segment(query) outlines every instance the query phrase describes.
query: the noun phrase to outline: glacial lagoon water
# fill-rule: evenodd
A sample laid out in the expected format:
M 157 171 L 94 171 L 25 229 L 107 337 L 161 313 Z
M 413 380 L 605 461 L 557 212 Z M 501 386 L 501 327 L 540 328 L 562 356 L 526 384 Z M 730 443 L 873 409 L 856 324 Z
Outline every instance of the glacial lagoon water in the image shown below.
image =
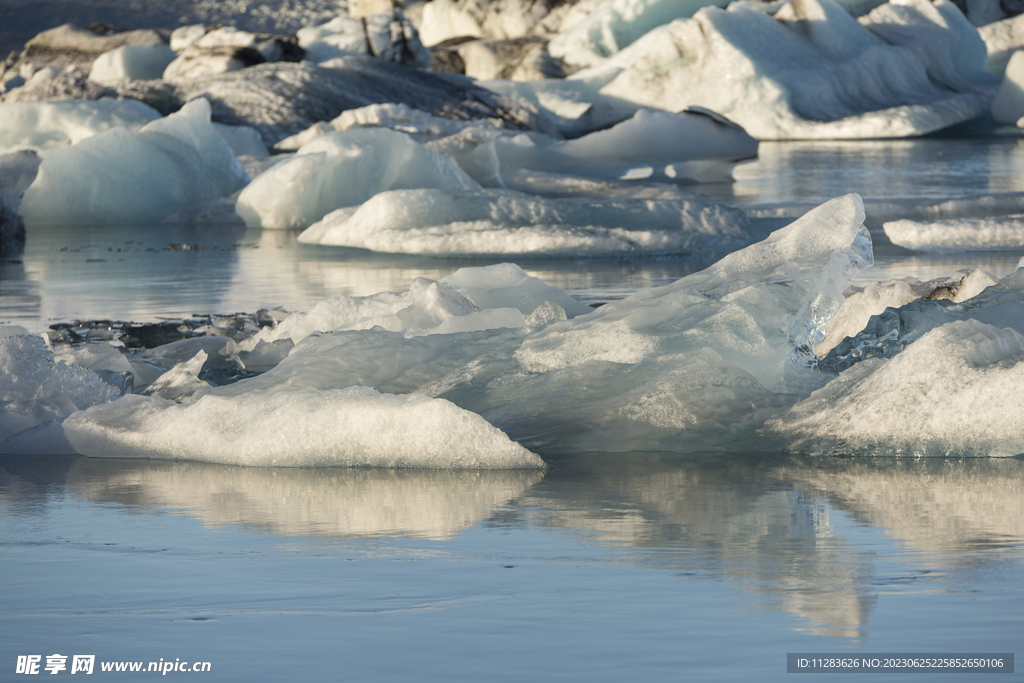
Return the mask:
M 208 680 L 476 681 L 481 680 L 785 680 L 787 652 L 1024 653 L 1024 460 L 1010 459 L 926 459 L 809 458 L 758 453 L 741 455 L 633 453 L 548 456 L 548 472 L 464 472 L 247 468 L 188 463 L 33 456 L 0 457 L 0 539 L 6 583 L 0 680 L 13 679 L 18 655 L 93 654 L 101 661 L 210 661 Z M 299 245 L 293 232 L 255 232 L 229 225 L 104 227 L 33 231 L 23 254 L 0 263 L 0 320 L 42 331 L 55 322 L 83 319 L 147 320 L 278 306 L 297 311 L 329 296 L 404 290 L 416 276 L 438 278 L 479 259 L 426 259 Z M 793 211 L 854 190 L 867 197 L 872 231 L 871 200 L 918 202 L 1024 192 L 1024 141 L 1004 137 L 880 142 L 764 144 L 759 161 L 738 168 L 735 185 L 692 188 L 711 197 Z M 527 271 L 591 304 L 612 300 L 703 268 L 708 261 L 668 258 L 520 262 Z M 979 266 L 1000 277 L 1015 268 L 1024 251 L 914 255 L 880 240 L 868 279 L 911 276 L 928 279 Z M 993 680 L 990 674 L 951 674 L 949 680 Z M 872 675 L 870 680 L 907 680 L 903 674 Z M 824 680 L 868 680 L 833 673 Z

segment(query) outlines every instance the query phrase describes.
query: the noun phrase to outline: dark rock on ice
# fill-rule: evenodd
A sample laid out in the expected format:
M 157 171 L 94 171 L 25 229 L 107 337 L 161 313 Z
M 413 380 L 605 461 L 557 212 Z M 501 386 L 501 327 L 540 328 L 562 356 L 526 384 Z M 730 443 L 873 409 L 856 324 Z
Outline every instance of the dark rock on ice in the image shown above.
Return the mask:
M 317 123 L 332 120 L 344 111 L 379 103 L 401 103 L 437 116 L 457 120 L 492 118 L 503 119 L 509 128 L 557 134 L 552 123 L 534 104 L 520 98 L 497 95 L 462 77 L 419 70 L 367 57 L 344 57 L 319 64 L 278 62 L 258 65 L 247 69 L 193 79 L 171 81 L 135 81 L 118 86 L 119 95 L 141 100 L 166 116 L 200 95 L 211 101 L 214 121 L 231 125 L 248 125 L 259 131 L 268 147 Z

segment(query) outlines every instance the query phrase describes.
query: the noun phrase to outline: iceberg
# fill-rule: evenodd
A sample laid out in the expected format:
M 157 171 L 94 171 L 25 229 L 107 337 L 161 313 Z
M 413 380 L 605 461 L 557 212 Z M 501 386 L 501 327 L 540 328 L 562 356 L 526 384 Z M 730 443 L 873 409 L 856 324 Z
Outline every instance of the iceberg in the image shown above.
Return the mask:
M 544 462 L 479 417 L 448 402 L 418 394 L 388 395 L 367 387 L 322 390 L 281 386 L 269 391 L 250 391 L 234 396 L 220 396 L 215 388 L 181 404 L 165 399 L 134 395 L 75 414 L 62 423 L 67 441 L 81 454 L 99 457 L 141 457 L 200 461 L 253 466 L 347 466 L 435 468 L 444 469 L 544 469 Z
M 123 128 L 113 128 L 85 139 L 69 147 L 45 151 L 37 178 L 25 193 L 21 208 L 26 225 L 147 222 L 158 220 L 176 211 L 232 194 L 247 183 L 248 179 L 227 143 L 210 123 L 210 104 L 203 98 L 191 102 L 176 114 L 151 122 L 135 133 Z
M 1005 74 L 1002 82 L 992 102 L 991 111 L 993 117 L 997 123 L 1009 125 L 1017 125 L 1024 116 L 1024 52 L 1017 51 L 1010 56 L 1005 68 Z
M 856 364 L 806 399 L 768 421 L 761 431 L 765 437 L 792 451 L 834 455 L 929 456 L 1013 456 L 1024 452 L 1024 397 L 1020 389 L 1024 380 L 1024 336 L 1015 330 L 993 326 L 974 320 L 954 321 L 931 329 L 891 359 L 875 358 Z
M 1024 269 L 1019 269 L 969 299 L 947 298 L 920 298 L 896 308 L 889 308 L 869 319 L 867 324 L 861 331 L 843 340 L 822 357 L 817 365 L 820 370 L 833 373 L 840 372 L 856 364 L 871 358 L 891 358 L 934 329 L 952 322 L 974 320 L 999 328 L 1009 328 L 1024 334 Z
M 106 85 L 111 85 L 127 81 L 160 79 L 168 66 L 177 58 L 177 54 L 164 42 L 145 44 L 125 45 L 100 55 L 94 62 L 89 74 L 89 80 Z
M 370 249 L 377 252 L 442 255 L 507 254 L 546 256 L 597 256 L 646 253 L 694 253 L 706 251 L 733 251 L 763 236 L 742 211 L 714 204 L 685 200 L 634 199 L 606 201 L 572 198 L 548 199 L 508 190 L 487 189 L 455 193 L 433 189 L 388 191 L 376 195 L 355 209 L 343 209 L 330 213 L 298 236 L 302 243 Z
M 964 218 L 925 222 L 905 219 L 883 223 L 885 235 L 895 244 L 910 250 L 932 252 L 958 251 L 1020 250 L 1024 244 L 1024 213 L 986 218 Z
M 641 109 L 628 119 L 606 130 L 594 132 L 576 139 L 563 141 L 526 134 L 496 137 L 493 142 L 495 155 L 501 165 L 546 172 L 598 179 L 638 180 L 662 182 L 720 182 L 732 180 L 732 168 L 740 161 L 757 157 L 758 143 L 740 127 L 710 111 L 698 109 L 678 113 L 652 112 Z
M 236 211 L 250 227 L 282 229 L 307 227 L 335 209 L 361 204 L 376 194 L 387 190 L 423 187 L 452 191 L 473 189 L 480 187 L 453 162 L 413 141 L 406 135 L 385 129 L 362 129 L 327 134 L 316 138 L 301 147 L 293 157 L 276 165 L 256 178 L 237 198 Z
M 986 66 L 995 74 L 1000 76 L 1004 74 L 1008 62 L 1013 53 L 1024 47 L 1024 17 L 1019 15 L 979 26 L 978 31 L 986 46 L 987 55 Z
M 293 313 L 273 327 L 264 328 L 257 334 L 241 342 L 238 347 L 244 351 L 254 351 L 260 342 L 271 343 L 286 339 L 297 343 L 316 332 L 321 332 L 378 328 L 402 332 L 410 336 L 501 328 L 520 328 L 525 326 L 524 312 L 516 307 L 531 298 L 525 294 L 532 289 L 542 289 L 523 273 L 518 283 L 498 286 L 485 275 L 477 277 L 481 282 L 474 286 L 459 278 L 452 284 L 416 277 L 408 291 L 401 293 L 386 292 L 364 297 L 341 296 L 319 302 L 303 313 Z M 489 304 L 502 300 L 501 306 L 481 309 L 457 288 L 468 289 L 467 294 L 477 291 L 491 292 L 484 300 Z M 496 290 L 507 290 L 498 300 Z M 572 311 L 579 312 L 578 306 Z
M 961 271 L 952 277 L 923 282 L 913 277 L 875 282 L 863 287 L 851 286 L 844 293 L 845 299 L 841 308 L 827 323 L 825 337 L 813 350 L 816 356 L 823 358 L 836 346 L 848 337 L 853 337 L 866 328 L 872 316 L 882 314 L 889 308 L 895 309 L 920 299 L 936 300 L 945 299 L 958 303 L 973 298 L 992 285 L 997 284 L 999 280 L 983 270 Z
M 37 175 L 41 160 L 36 152 L 29 150 L 23 150 L 7 154 L 0 154 L 0 255 L 6 255 L 14 252 L 25 243 L 25 225 L 19 211 L 24 193 L 34 180 Z
M 56 360 L 42 337 L 25 334 L 6 334 L 0 327 L 0 442 L 18 433 L 46 422 L 61 420 L 81 409 L 114 400 L 122 395 L 118 388 L 102 379 L 99 375 L 84 368 Z M 15 333 L 25 331 L 16 329 Z
M 889 138 L 924 134 L 978 116 L 987 109 L 997 81 L 985 67 L 985 47 L 974 28 L 950 1 L 900 0 L 883 4 L 857 20 L 831 0 L 794 0 L 772 16 L 745 3 L 733 3 L 725 10 L 707 6 L 686 20 L 678 20 L 654 30 L 598 66 L 577 73 L 572 78 L 593 78 L 602 74 L 613 75 L 590 114 L 596 123 L 621 120 L 640 107 L 680 110 L 695 104 L 721 113 L 759 139 Z
M 96 100 L 68 100 L 49 102 L 30 102 L 0 103 L 0 153 L 22 149 L 34 149 L 39 151 L 72 145 L 101 132 L 120 127 L 136 132 L 149 123 L 160 118 L 160 114 L 149 106 L 134 100 L 116 100 L 108 97 Z
M 674 20 L 692 17 L 695 12 L 705 6 L 725 7 L 729 0 L 604 0 L 582 21 L 568 28 L 552 40 L 548 49 L 550 54 L 576 66 L 585 67 L 595 66 L 607 58 L 625 48 L 650 31 Z

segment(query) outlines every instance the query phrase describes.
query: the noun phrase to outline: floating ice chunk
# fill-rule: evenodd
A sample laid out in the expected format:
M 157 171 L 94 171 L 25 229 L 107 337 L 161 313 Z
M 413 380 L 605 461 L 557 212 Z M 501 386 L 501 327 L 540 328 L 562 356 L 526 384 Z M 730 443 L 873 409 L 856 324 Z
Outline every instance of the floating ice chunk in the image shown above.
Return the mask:
M 979 26 L 978 31 L 986 46 L 987 54 L 986 66 L 996 75 L 1003 75 L 1006 69 L 1007 62 L 1013 53 L 1024 47 L 1024 18 L 1020 15 Z
M 992 102 L 991 111 L 994 119 L 999 123 L 1010 125 L 1015 125 L 1024 115 L 1024 52 L 1018 51 L 1011 55 L 1005 69 L 1005 76 Z
M 14 434 L 47 421 L 63 419 L 77 410 L 118 398 L 122 392 L 89 370 L 62 362 L 55 362 L 53 354 L 40 336 L 0 336 L 0 442 Z
M 0 440 L 0 454 L 17 455 L 77 455 L 64 436 L 62 425 L 58 420 L 48 420 L 17 433 L 4 440 Z
M 767 239 L 733 253 L 707 269 L 683 278 L 671 285 L 637 293 L 621 301 L 606 304 L 590 315 L 546 328 L 526 341 L 517 356 L 527 371 L 540 372 L 575 366 L 593 359 L 635 364 L 654 354 L 684 353 L 706 347 L 716 350 L 726 362 L 750 373 L 770 391 L 787 391 L 782 369 L 796 348 L 813 348 L 823 337 L 826 324 L 844 302 L 842 293 L 853 272 L 872 263 L 870 239 L 863 225 L 863 207 L 858 195 L 849 195 L 823 204 L 787 227 L 771 234 Z
M 948 299 L 955 302 L 961 302 L 978 295 L 986 288 L 999 281 L 983 270 L 962 271 L 962 277 L 953 277 L 923 282 L 915 278 L 907 278 L 873 283 L 863 288 L 851 287 L 845 294 L 845 299 L 842 306 L 835 316 L 828 321 L 826 336 L 814 349 L 815 355 L 822 358 L 847 337 L 852 337 L 864 329 L 872 316 L 881 314 L 888 308 L 898 308 L 921 298 L 934 299 Z
M 641 178 L 645 180 L 667 182 L 688 180 L 692 182 L 720 182 L 732 179 L 732 168 L 738 161 L 756 157 L 758 143 L 740 127 L 711 112 L 700 109 L 678 113 L 652 112 L 641 109 L 627 120 L 607 130 L 597 132 L 572 140 L 558 141 L 537 136 L 500 137 L 494 141 L 496 153 L 502 165 L 595 178 L 620 179 Z
M 1024 270 L 1018 269 L 997 283 L 988 287 L 972 298 L 958 302 L 948 298 L 917 299 L 898 308 L 891 308 L 871 317 L 863 330 L 837 344 L 817 365 L 824 372 L 840 372 L 867 359 L 879 357 L 890 358 L 900 353 L 910 344 L 932 330 L 949 322 L 974 319 L 999 328 L 1011 328 L 1024 334 Z M 968 290 L 975 289 L 968 284 Z
M 950 251 L 1007 250 L 1020 250 L 1024 245 L 1024 214 L 987 218 L 967 218 L 928 222 L 923 222 L 906 219 L 883 223 L 883 228 L 887 237 L 895 244 L 912 250 L 933 252 Z
M 746 4 L 734 3 L 726 10 L 711 7 L 701 9 L 691 19 L 677 21 L 654 30 L 600 66 L 574 75 L 585 79 L 621 70 L 601 91 L 602 102 L 594 106 L 593 116 L 611 121 L 619 120 L 640 106 L 679 110 L 692 104 L 707 107 L 735 121 L 757 139 L 895 137 L 925 133 L 978 116 L 987 107 L 995 82 L 984 66 L 985 49 L 976 31 L 949 1 L 906 0 L 882 5 L 857 21 L 831 0 L 799 0 L 784 7 L 774 18 Z
M 729 0 L 605 0 L 582 21 L 566 30 L 552 40 L 549 46 L 549 53 L 571 64 L 585 67 L 595 65 L 626 47 L 651 30 L 677 19 L 689 18 L 701 7 L 712 5 L 724 8 Z
M 135 457 L 196 460 L 254 466 L 352 466 L 460 469 L 543 469 L 544 462 L 479 417 L 446 401 L 417 394 L 387 395 L 366 387 L 322 390 L 282 386 L 266 392 L 252 391 L 232 396 L 220 396 L 216 388 L 183 405 L 162 399 L 131 395 L 116 402 L 79 413 L 64 421 L 63 427 L 69 443 L 81 454 L 102 457 Z
M 107 342 L 72 345 L 68 344 L 57 345 L 53 350 L 54 360 L 90 370 L 98 375 L 107 382 L 118 388 L 121 394 L 132 393 L 135 387 L 143 384 L 141 377 L 136 373 L 132 365 L 119 348 Z
M 460 401 L 532 449 L 556 452 L 657 450 L 681 452 L 724 449 L 741 442 L 741 450 L 757 447 L 744 440 L 771 415 L 792 403 L 794 396 L 772 393 L 748 373 L 722 360 L 722 356 L 706 346 L 687 353 L 647 357 L 636 364 L 595 360 L 540 375 L 511 376 L 493 381 L 482 395 L 471 395 Z M 625 342 L 627 331 L 620 328 L 618 337 Z
M 599 90 L 617 75 L 616 70 L 586 78 L 566 78 L 531 81 L 489 80 L 481 84 L 487 88 L 503 95 L 524 98 L 534 103 L 549 115 L 560 132 L 570 137 L 577 137 L 589 131 L 580 126 L 580 120 L 594 105 Z M 602 121 L 601 129 L 606 127 Z
M 165 42 L 123 46 L 102 54 L 94 61 L 88 79 L 101 84 L 110 85 L 133 80 L 143 80 L 160 79 L 168 65 L 177 58 L 177 54 Z
M 515 308 L 494 308 L 481 311 L 472 302 L 449 285 L 418 277 L 412 282 L 408 291 L 401 293 L 381 293 L 366 297 L 343 296 L 319 302 L 303 313 L 293 313 L 273 328 L 265 328 L 239 345 L 240 350 L 253 351 L 260 341 L 271 342 L 289 338 L 296 343 L 315 332 L 342 330 L 380 328 L 395 331 L 402 331 L 410 335 L 433 334 L 500 328 L 522 328 L 525 324 L 522 312 Z
M 214 126 L 218 134 L 227 142 L 233 153 L 237 156 L 249 156 L 262 159 L 271 155 L 260 135 L 255 129 L 245 126 L 231 126 L 215 123 Z
M 509 262 L 485 267 L 464 267 L 439 281 L 448 285 L 470 300 L 480 309 L 513 307 L 528 315 L 547 301 L 561 307 L 569 318 L 591 312 L 592 308 L 574 299 L 563 291 L 549 285 L 537 278 L 529 275 L 518 266 Z
M 761 242 L 729 255 L 712 267 L 668 286 L 642 292 L 570 320 L 550 324 L 528 335 L 513 355 L 519 371 L 500 374 L 479 391 L 476 384 L 455 384 L 441 396 L 477 412 L 532 449 L 558 451 L 651 449 L 681 451 L 754 447 L 749 435 L 771 415 L 821 386 L 829 377 L 810 368 L 810 348 L 824 333 L 825 323 L 842 304 L 842 292 L 853 271 L 870 263 L 870 242 L 863 224 L 864 212 L 856 195 L 828 202 Z M 488 377 L 488 367 L 476 367 L 478 375 Z M 500 358 L 493 358 L 490 367 L 500 367 Z
M 147 396 L 152 396 L 173 401 L 179 403 L 189 400 L 197 393 L 211 388 L 211 384 L 199 378 L 199 374 L 207 360 L 208 356 L 205 351 L 200 351 L 189 360 L 180 363 L 166 373 L 162 375 L 142 393 Z
M 302 147 L 294 157 L 277 165 L 256 178 L 238 197 L 236 211 L 250 227 L 275 228 L 307 227 L 335 209 L 360 204 L 379 192 L 394 189 L 429 187 L 451 191 L 475 189 L 479 186 L 453 162 L 413 141 L 408 136 L 387 129 L 361 129 L 333 133 L 316 138 Z
M 769 420 L 761 432 L 790 450 L 833 455 L 981 456 L 1014 456 L 1024 451 L 1024 338 L 1018 332 L 968 320 L 949 323 L 928 332 L 890 360 L 872 359 L 844 371 L 839 377 L 787 411 Z
M 761 236 L 741 211 L 717 205 L 683 200 L 628 200 L 600 201 L 572 198 L 548 199 L 508 190 L 491 189 L 449 194 L 438 190 L 405 190 L 380 193 L 356 209 L 333 212 L 301 234 L 299 240 L 304 243 L 363 248 L 381 252 L 446 255 L 490 254 L 571 255 L 611 255 L 627 253 L 686 253 L 717 250 L 733 250 Z
M 117 127 L 137 130 L 160 117 L 159 113 L 139 101 L 104 98 L 97 100 L 69 100 L 50 102 L 30 102 L 0 103 L 0 153 L 17 149 L 28 148 L 43 150 L 71 145 L 98 133 Z
M 41 160 L 36 152 L 28 149 L 0 155 L 0 256 L 15 251 L 25 242 L 25 223 L 19 212 L 25 190 L 31 185 L 37 175 Z
M 252 391 L 268 391 L 281 386 L 321 389 L 337 389 L 352 386 L 372 387 L 384 393 L 403 394 L 415 392 L 435 398 L 458 387 L 470 387 L 480 390 L 497 377 L 518 370 L 512 355 L 525 338 L 526 330 L 506 328 L 413 336 L 377 328 L 315 334 L 304 338 L 280 364 L 261 375 L 218 390 L 221 396 L 233 396 Z
M 210 122 L 210 104 L 204 99 L 196 99 L 175 114 L 148 124 L 137 133 L 121 128 L 115 128 L 88 138 L 70 147 L 50 150 L 44 153 L 38 176 L 26 192 L 21 209 L 26 224 L 76 224 L 141 222 L 157 220 L 175 211 L 228 195 L 244 186 L 248 179 L 228 145 Z

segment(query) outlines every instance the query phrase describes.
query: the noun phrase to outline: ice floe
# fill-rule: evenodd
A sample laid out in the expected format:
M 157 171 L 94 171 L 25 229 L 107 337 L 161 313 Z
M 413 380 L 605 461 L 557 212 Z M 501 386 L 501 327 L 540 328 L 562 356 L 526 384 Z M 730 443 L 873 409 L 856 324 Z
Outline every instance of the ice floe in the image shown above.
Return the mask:
M 438 190 L 397 190 L 378 194 L 358 207 L 331 212 L 300 235 L 299 242 L 370 249 L 377 252 L 439 255 L 512 254 L 552 257 L 563 255 L 614 255 L 644 253 L 695 253 L 705 251 L 732 251 L 763 236 L 741 210 L 696 201 L 639 199 L 604 201 L 571 198 L 547 199 L 509 190 L 488 189 L 455 193 Z
M 123 46 L 102 54 L 94 61 L 88 77 L 92 81 L 107 85 L 133 80 L 149 80 L 162 78 L 166 68 L 176 59 L 177 55 L 166 43 L 162 42 Z
M 703 271 L 592 310 L 512 264 L 465 268 L 439 280 L 418 279 L 404 292 L 327 299 L 300 313 L 258 316 L 264 328 L 237 326 L 238 343 L 224 336 L 187 339 L 139 352 L 99 345 L 57 345 L 56 361 L 40 339 L 12 330 L 9 344 L 34 344 L 31 355 L 8 362 L 14 376 L 55 373 L 87 388 L 91 407 L 48 395 L 4 398 L 9 439 L 0 450 L 67 449 L 94 456 L 174 458 L 251 465 L 512 468 L 542 466 L 531 452 L 623 451 L 784 450 L 853 454 L 1013 455 L 1022 451 L 1020 372 L 1024 362 L 1024 269 L 998 280 L 981 270 L 927 283 L 909 279 L 850 288 L 850 278 L 872 260 L 861 200 L 849 195 L 829 202 L 755 244 L 738 250 Z
M 831 0 L 799 0 L 786 5 L 772 16 L 748 4 L 733 3 L 725 11 L 714 7 L 700 9 L 691 19 L 676 21 L 653 30 L 601 64 L 573 77 L 615 74 L 589 115 L 596 120 L 615 121 L 640 106 L 677 110 L 694 104 L 707 107 L 738 123 L 757 139 L 896 137 L 921 134 L 973 118 L 986 110 L 997 81 L 985 67 L 986 50 L 976 30 L 949 1 L 901 0 L 881 5 L 857 21 Z
M 884 223 L 883 227 L 886 235 L 894 244 L 917 251 L 939 252 L 944 251 L 1024 250 L 1024 213 L 986 218 L 964 218 L 925 222 L 906 219 Z
M 200 97 L 175 114 L 152 122 L 135 132 L 119 127 L 94 135 L 68 147 L 45 151 L 38 175 L 25 193 L 20 211 L 27 225 L 143 222 L 161 219 L 172 212 L 229 195 L 245 185 L 248 179 L 228 144 L 210 122 L 210 104 Z
M 418 394 L 388 395 L 367 387 L 321 390 L 283 386 L 265 392 L 255 391 L 223 398 L 214 389 L 183 405 L 160 398 L 133 395 L 77 414 L 62 423 L 69 443 L 81 454 L 104 457 L 139 457 L 185 459 L 258 466 L 351 466 L 492 469 L 543 468 L 543 461 L 479 417 L 446 401 Z
M 865 454 L 891 456 L 1013 456 L 1024 452 L 1024 397 L 1020 389 L 1024 380 L 1024 336 L 1012 329 L 1003 329 L 974 320 L 955 321 L 929 331 L 890 360 L 874 359 L 859 363 L 791 409 L 769 420 L 762 431 L 770 438 L 780 440 L 787 449 L 818 454 Z
M 302 146 L 295 156 L 278 164 L 256 178 L 238 197 L 235 209 L 250 227 L 275 228 L 304 228 L 319 220 L 328 213 L 342 207 L 359 205 L 378 193 L 392 189 L 426 187 L 452 191 L 474 189 L 480 186 L 465 174 L 458 165 L 440 154 L 424 147 L 403 134 L 385 129 L 363 129 L 330 133 L 316 138 Z
M 143 103 L 133 100 L 116 100 L 111 97 L 97 100 L 67 100 L 48 102 L 26 102 L 0 103 L 0 153 L 22 149 L 44 150 L 72 145 L 98 133 L 118 127 L 136 131 L 160 117 L 159 113 Z
M 42 337 L 25 334 L 7 334 L 0 327 L 0 441 L 44 422 L 59 421 L 79 410 L 120 397 L 121 393 L 115 386 L 103 380 L 99 375 L 84 368 L 56 360 Z M 12 332 L 25 332 L 17 329 Z
M 603 0 L 585 19 L 561 32 L 550 44 L 549 53 L 571 64 L 583 67 L 594 66 L 625 48 L 650 31 L 674 20 L 689 18 L 698 10 L 706 6 L 726 7 L 728 0 Z

